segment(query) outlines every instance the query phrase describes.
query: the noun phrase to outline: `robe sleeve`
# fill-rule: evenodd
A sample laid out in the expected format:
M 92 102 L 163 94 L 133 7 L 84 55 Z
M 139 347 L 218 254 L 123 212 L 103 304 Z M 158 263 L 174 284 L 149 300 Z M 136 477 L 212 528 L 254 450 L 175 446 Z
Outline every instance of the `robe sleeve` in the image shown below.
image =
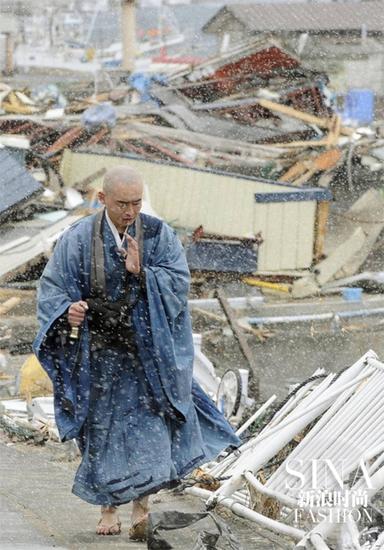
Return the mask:
M 47 264 L 41 277 L 38 292 L 38 297 L 37 316 L 40 323 L 40 331 L 35 342 L 35 346 L 42 343 L 48 332 L 56 321 L 63 315 L 72 303 L 82 299 L 84 284 L 83 282 L 84 276 L 83 264 L 81 250 L 81 243 L 78 237 L 79 232 L 75 227 L 70 228 L 62 235 L 55 248 L 53 254 Z
M 146 270 L 146 276 L 147 284 L 150 296 L 157 295 L 160 300 L 170 326 L 172 326 L 176 319 L 186 306 L 188 298 L 190 275 L 185 256 L 184 250 L 178 238 L 169 226 L 163 224 L 160 235 L 159 242 L 153 253 L 149 265 Z
M 77 341 L 69 341 L 67 336 L 69 327 L 64 316 L 70 304 L 81 299 L 83 294 L 84 281 L 81 239 L 81 231 L 75 226 L 67 230 L 59 240 L 50 259 L 47 264 L 42 275 L 38 292 L 38 300 L 37 315 L 41 326 L 33 345 L 33 350 L 45 370 L 52 380 L 54 389 L 54 399 L 56 419 L 60 434 L 63 440 L 76 436 L 85 416 L 88 396 L 89 376 L 89 361 L 87 323 L 83 324 L 80 337 Z M 64 334 L 63 328 L 67 328 L 67 335 Z
M 139 349 L 142 361 L 150 378 L 154 379 L 153 368 L 160 379 L 157 388 L 153 382 L 152 389 L 158 402 L 164 404 L 161 397 L 165 393 L 167 401 L 180 418 L 185 418 L 191 403 L 193 364 L 194 351 L 190 318 L 188 308 L 188 296 L 190 276 L 183 248 L 174 231 L 167 224 L 163 223 L 153 248 L 143 268 L 145 273 L 147 311 L 139 310 L 136 313 L 137 324 L 142 326 L 141 333 L 142 337 Z M 150 324 L 151 339 L 142 335 L 145 329 L 144 316 Z M 148 347 L 152 348 L 148 354 Z
M 38 293 L 38 305 L 37 314 L 41 327 L 47 331 L 54 320 L 61 316 L 73 302 L 81 299 L 81 294 L 79 291 L 80 275 L 78 267 L 75 269 L 77 259 L 77 267 L 79 262 L 74 253 L 75 249 L 70 243 L 65 233 L 56 246 L 52 255 L 45 268 L 41 278 Z

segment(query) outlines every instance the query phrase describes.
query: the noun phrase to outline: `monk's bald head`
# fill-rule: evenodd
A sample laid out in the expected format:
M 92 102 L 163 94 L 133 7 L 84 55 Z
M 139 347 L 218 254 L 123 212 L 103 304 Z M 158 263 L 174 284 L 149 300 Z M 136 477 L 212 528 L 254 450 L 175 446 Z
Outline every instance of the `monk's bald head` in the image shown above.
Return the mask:
M 110 219 L 120 233 L 124 232 L 127 226 L 131 225 L 139 215 L 142 203 L 143 189 L 143 181 L 139 173 L 135 170 L 127 166 L 117 166 L 107 171 L 105 175 L 103 185 L 103 189 L 98 194 L 99 201 L 105 205 L 108 215 Z
M 117 187 L 124 186 L 137 186 L 141 188 L 143 187 L 143 181 L 141 175 L 134 169 L 130 167 L 124 165 L 120 165 L 112 168 L 107 171 L 104 178 L 103 185 L 103 192 L 107 194 L 114 191 Z

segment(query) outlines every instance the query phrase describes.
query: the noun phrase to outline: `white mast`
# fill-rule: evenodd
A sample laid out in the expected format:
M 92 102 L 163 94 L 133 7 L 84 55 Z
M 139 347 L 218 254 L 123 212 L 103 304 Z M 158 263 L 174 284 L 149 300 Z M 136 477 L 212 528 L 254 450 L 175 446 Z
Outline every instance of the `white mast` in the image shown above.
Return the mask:
M 135 58 L 136 46 L 135 0 L 121 0 L 122 12 L 122 68 L 127 71 L 133 71 Z

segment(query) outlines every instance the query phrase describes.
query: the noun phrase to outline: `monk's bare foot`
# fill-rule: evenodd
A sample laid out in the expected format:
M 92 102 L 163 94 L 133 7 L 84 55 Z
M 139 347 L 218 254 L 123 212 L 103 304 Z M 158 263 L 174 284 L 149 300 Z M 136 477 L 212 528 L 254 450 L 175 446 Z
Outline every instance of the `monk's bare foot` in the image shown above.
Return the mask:
M 129 530 L 129 538 L 132 540 L 141 541 L 145 541 L 147 538 L 147 528 L 149 508 L 148 501 L 148 496 L 140 499 L 133 501 L 132 512 L 131 527 Z
M 121 525 L 117 511 L 117 507 L 111 506 L 101 506 L 101 517 L 96 528 L 96 533 L 99 535 L 116 535 L 120 534 L 121 530 Z

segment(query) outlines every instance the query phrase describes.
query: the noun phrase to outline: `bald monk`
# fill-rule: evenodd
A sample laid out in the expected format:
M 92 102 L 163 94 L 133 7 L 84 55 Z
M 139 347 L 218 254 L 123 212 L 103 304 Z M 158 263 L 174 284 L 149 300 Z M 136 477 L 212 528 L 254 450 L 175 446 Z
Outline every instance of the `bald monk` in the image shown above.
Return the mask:
M 101 506 L 101 517 L 95 531 L 101 535 L 114 535 L 122 532 L 117 508 L 133 500 L 130 538 L 145 541 L 149 507 L 148 496 L 162 489 L 174 486 L 194 468 L 214 458 L 227 446 L 239 446 L 239 441 L 229 424 L 192 377 L 193 361 L 193 341 L 188 307 L 189 273 L 183 249 L 173 230 L 161 220 L 141 213 L 143 184 L 140 174 L 126 166 L 117 166 L 106 173 L 102 190 L 97 197 L 104 207 L 95 214 L 82 219 L 67 230 L 58 242 L 41 278 L 38 299 L 39 332 L 34 343 L 34 352 L 53 381 L 56 421 L 62 441 L 76 438 L 82 453 L 82 461 L 75 476 L 73 493 L 89 503 Z

